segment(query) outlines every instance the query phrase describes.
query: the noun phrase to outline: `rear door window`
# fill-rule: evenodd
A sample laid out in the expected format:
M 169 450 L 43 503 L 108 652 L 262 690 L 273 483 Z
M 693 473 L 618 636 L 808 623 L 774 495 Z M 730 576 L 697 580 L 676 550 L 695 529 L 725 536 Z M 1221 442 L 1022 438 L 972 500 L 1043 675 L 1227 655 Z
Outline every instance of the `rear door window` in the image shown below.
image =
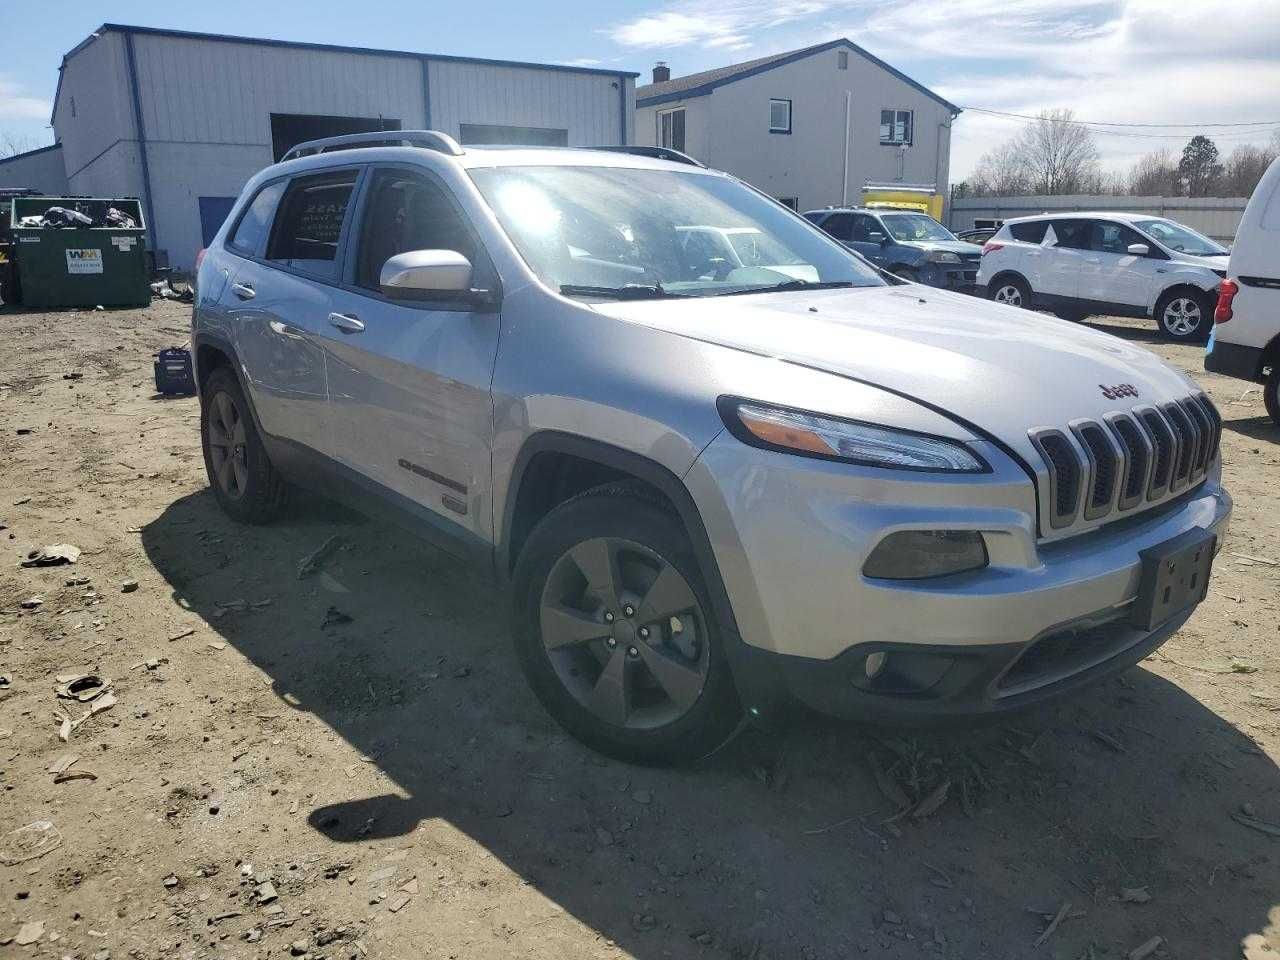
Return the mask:
M 1083 250 L 1090 249 L 1090 221 L 1074 219 L 1052 220 L 1057 247 L 1061 248 Z
M 1023 223 L 1011 224 L 1009 228 L 1010 234 L 1015 240 L 1038 245 L 1043 242 L 1049 223 L 1048 221 L 1032 221 Z
M 837 213 L 829 216 L 820 225 L 823 230 L 836 239 L 846 241 L 850 241 L 853 222 L 853 216 L 848 213 Z
M 356 170 L 343 170 L 312 176 L 295 178 L 290 183 L 280 204 L 266 252 L 266 259 L 322 279 L 337 280 L 339 247 L 357 177 Z

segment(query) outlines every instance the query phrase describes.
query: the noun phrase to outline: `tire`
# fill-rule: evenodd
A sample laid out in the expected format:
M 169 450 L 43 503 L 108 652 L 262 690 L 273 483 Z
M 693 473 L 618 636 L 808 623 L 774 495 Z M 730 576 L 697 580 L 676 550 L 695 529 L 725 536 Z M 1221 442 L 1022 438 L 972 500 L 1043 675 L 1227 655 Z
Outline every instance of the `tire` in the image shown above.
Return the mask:
M 1158 329 L 1163 337 L 1176 342 L 1203 342 L 1209 335 L 1213 322 L 1214 305 L 1208 295 L 1198 290 L 1192 290 L 1184 287 L 1168 291 L 1161 296 L 1156 305 L 1154 313 Z
M 556 507 L 533 529 L 518 558 L 513 576 L 512 631 L 516 652 L 528 682 L 548 713 L 571 735 L 598 752 L 631 763 L 658 765 L 686 763 L 705 757 L 725 742 L 738 726 L 742 712 L 725 655 L 724 638 L 687 535 L 674 515 L 637 485 L 617 484 L 591 490 Z
M 988 296 L 992 301 L 1022 308 L 1030 309 L 1032 293 L 1025 281 L 1016 276 L 1007 276 L 999 278 L 988 287 Z
M 237 378 L 229 367 L 219 367 L 202 383 L 201 404 L 201 439 L 206 470 L 211 488 L 222 509 L 235 520 L 251 524 L 265 524 L 276 518 L 283 508 L 287 485 L 271 463 L 259 435 L 245 395 Z
M 902 266 L 886 268 L 888 272 L 902 280 L 914 283 L 920 283 L 918 272 L 913 268 Z
M 1276 425 L 1280 427 L 1280 363 L 1274 363 L 1264 386 L 1264 400 L 1268 414 Z

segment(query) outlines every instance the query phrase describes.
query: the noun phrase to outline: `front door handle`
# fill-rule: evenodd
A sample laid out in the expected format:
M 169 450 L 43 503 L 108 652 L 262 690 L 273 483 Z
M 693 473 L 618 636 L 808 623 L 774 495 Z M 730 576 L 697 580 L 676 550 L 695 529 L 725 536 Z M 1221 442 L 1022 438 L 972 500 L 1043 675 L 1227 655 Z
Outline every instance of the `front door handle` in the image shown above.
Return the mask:
M 365 331 L 365 324 L 355 316 L 335 312 L 328 315 L 329 323 L 345 334 L 359 333 Z
M 257 295 L 252 285 L 245 283 L 234 283 L 232 286 L 233 293 L 241 300 L 251 300 Z
M 304 339 L 301 331 L 297 328 L 278 320 L 272 320 L 267 323 L 271 330 L 277 334 L 290 339 L 300 340 Z

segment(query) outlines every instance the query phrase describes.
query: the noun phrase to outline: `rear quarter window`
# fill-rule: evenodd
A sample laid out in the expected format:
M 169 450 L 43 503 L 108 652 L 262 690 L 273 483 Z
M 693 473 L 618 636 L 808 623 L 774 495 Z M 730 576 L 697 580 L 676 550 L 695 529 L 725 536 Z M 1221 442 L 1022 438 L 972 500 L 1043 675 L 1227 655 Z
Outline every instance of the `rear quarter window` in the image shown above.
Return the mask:
M 282 180 L 262 187 L 245 209 L 228 242 L 229 246 L 240 252 L 252 255 L 258 253 L 269 230 L 277 205 L 287 182 Z

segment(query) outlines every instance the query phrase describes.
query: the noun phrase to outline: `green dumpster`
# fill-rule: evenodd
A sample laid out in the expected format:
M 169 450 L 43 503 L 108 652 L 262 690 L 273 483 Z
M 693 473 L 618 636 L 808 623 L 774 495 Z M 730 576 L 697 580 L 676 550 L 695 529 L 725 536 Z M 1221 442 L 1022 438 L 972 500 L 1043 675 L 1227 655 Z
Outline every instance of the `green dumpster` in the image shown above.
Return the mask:
M 140 306 L 150 304 L 151 294 L 145 254 L 145 227 L 138 199 L 21 197 L 13 199 L 10 216 L 13 251 L 23 304 L 30 307 Z M 55 226 L 50 223 L 72 224 L 68 226 Z

